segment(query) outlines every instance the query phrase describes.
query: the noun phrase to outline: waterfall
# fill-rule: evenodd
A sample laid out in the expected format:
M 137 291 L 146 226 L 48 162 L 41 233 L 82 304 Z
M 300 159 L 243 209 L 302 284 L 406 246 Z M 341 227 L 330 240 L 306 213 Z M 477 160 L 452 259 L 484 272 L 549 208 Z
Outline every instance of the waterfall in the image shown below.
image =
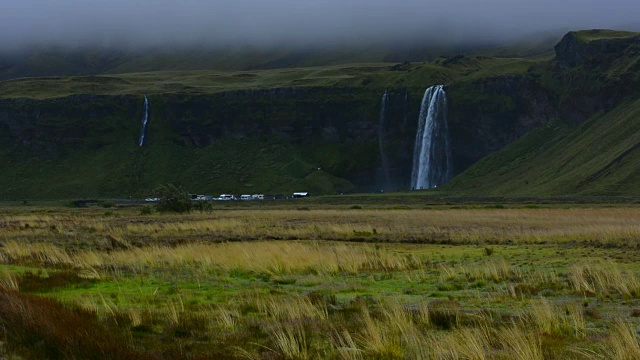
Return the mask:
M 417 130 L 412 171 L 411 186 L 414 190 L 435 188 L 447 182 L 452 176 L 452 160 L 447 121 L 447 100 L 443 85 L 437 85 L 427 89 L 422 101 Z
M 403 120 L 402 131 L 404 134 L 407 124 L 408 117 L 409 101 L 408 94 L 408 90 L 404 90 L 404 98 L 403 111 L 404 115 Z
M 379 117 L 378 132 L 378 139 L 380 155 L 382 170 L 383 170 L 385 182 L 384 183 L 384 188 L 388 187 L 390 183 L 390 176 L 388 160 L 384 149 L 384 145 L 385 135 L 384 133 L 386 125 L 386 114 L 388 106 L 389 100 L 389 91 L 385 89 L 381 102 L 381 108 Z
M 146 96 L 144 96 L 144 113 L 142 121 L 141 132 L 138 144 L 140 147 L 144 146 L 146 138 L 146 131 L 149 115 L 148 109 L 149 110 L 148 100 Z

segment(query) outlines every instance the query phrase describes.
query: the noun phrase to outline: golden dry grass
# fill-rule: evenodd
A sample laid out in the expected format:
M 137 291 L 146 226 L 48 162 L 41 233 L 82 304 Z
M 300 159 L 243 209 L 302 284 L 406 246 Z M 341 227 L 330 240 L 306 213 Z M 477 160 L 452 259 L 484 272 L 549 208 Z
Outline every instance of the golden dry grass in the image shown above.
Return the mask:
M 42 287 L 32 291 L 54 297 L 59 289 L 65 298 L 116 326 L 144 331 L 145 341 L 170 342 L 174 333 L 181 333 L 178 343 L 196 346 L 201 341 L 233 358 L 308 359 L 514 359 L 607 358 L 632 359 L 640 351 L 633 324 L 639 321 L 614 322 L 611 315 L 629 314 L 640 294 L 640 282 L 633 256 L 624 257 L 625 262 L 583 260 L 577 253 L 595 258 L 603 254 L 628 253 L 640 236 L 640 209 L 630 208 L 595 209 L 316 210 L 308 211 L 282 210 L 234 210 L 205 215 L 170 216 L 166 215 L 141 216 L 125 209 L 105 218 L 101 212 L 9 215 L 0 219 L 0 262 L 6 267 L 42 268 L 51 275 L 67 274 L 72 281 L 67 288 Z M 20 290 L 21 273 L 0 274 L 0 290 Z M 46 281 L 34 276 L 30 281 L 46 285 Z M 401 242 L 434 243 L 427 245 L 405 244 Z M 586 311 L 601 308 L 602 315 Z
M 210 215 L 194 214 L 176 217 L 165 215 L 143 216 L 122 210 L 111 217 L 104 217 L 101 213 L 89 212 L 84 216 L 73 214 L 30 214 L 7 216 L 0 223 L 0 240 L 4 243 L 12 240 L 44 242 L 54 239 L 74 239 L 76 246 L 83 242 L 95 246 L 96 236 L 110 241 L 103 246 L 125 246 L 166 242 L 204 240 L 208 241 L 278 239 L 354 240 L 404 242 L 501 243 L 524 243 L 578 241 L 592 241 L 601 244 L 627 244 L 640 237 L 640 208 L 604 208 L 566 209 L 550 208 L 545 209 L 468 209 L 426 210 L 317 210 L 309 211 L 287 210 L 228 210 Z
M 417 268 L 421 265 L 415 257 L 384 251 L 377 251 L 373 246 L 352 246 L 340 243 L 324 244 L 309 242 L 270 242 L 258 241 L 249 243 L 189 244 L 173 248 L 154 246 L 111 252 L 99 252 L 95 251 L 83 252 L 70 256 L 71 262 L 82 268 L 90 268 L 107 270 L 115 268 L 138 272 L 142 272 L 146 269 L 175 268 L 190 268 L 205 272 L 213 270 L 262 273 L 277 275 L 296 273 L 323 274 L 349 273 L 354 275 L 363 270 L 390 271 L 399 271 Z
M 640 279 L 636 273 L 624 270 L 618 265 L 610 261 L 600 261 L 600 262 L 589 264 L 576 264 L 570 268 L 568 276 L 569 280 L 575 291 L 583 293 L 606 294 L 610 292 L 616 292 L 626 297 L 634 297 L 640 294 Z

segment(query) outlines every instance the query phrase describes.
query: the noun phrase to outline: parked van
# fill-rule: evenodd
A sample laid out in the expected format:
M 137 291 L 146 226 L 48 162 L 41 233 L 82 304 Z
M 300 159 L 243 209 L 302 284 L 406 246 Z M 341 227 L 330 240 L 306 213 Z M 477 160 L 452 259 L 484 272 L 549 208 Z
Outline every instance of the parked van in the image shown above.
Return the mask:
M 253 199 L 252 195 L 242 194 L 244 195 L 241 195 L 240 199 L 243 200 L 253 200 Z
M 264 200 L 264 195 L 262 194 L 255 194 L 251 196 L 254 198 L 252 199 L 257 200 Z

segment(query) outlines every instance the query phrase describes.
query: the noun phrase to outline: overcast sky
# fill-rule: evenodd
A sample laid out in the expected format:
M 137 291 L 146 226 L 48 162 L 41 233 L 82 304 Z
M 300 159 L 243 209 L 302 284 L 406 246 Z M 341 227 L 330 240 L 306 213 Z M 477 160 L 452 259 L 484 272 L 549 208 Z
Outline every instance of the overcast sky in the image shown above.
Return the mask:
M 436 39 L 453 42 L 464 40 L 503 40 L 547 30 L 598 28 L 640 28 L 640 0 L 437 0 L 231 0 L 0 0 L 0 50 L 36 44 L 91 45 L 125 45 L 132 46 L 168 44 L 221 44 L 235 43 L 272 46 L 276 44 L 324 44 L 379 41 L 430 41 Z

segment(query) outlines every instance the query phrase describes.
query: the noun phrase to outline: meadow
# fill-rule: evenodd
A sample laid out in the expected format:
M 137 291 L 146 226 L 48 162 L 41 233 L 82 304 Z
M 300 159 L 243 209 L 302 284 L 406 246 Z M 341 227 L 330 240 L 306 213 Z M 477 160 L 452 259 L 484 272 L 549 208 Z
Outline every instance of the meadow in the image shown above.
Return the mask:
M 114 96 L 127 95 L 136 96 L 166 94 L 212 94 L 232 91 L 255 90 L 267 90 L 277 88 L 325 88 L 330 87 L 371 88 L 377 90 L 395 87 L 408 87 L 422 93 L 426 84 L 441 83 L 449 83 L 453 81 L 470 81 L 507 74 L 525 74 L 530 67 L 542 65 L 549 58 L 494 58 L 483 56 L 476 56 L 463 61 L 447 63 L 444 57 L 434 61 L 411 64 L 381 63 L 368 63 L 246 71 L 218 71 L 210 70 L 188 71 L 165 71 L 133 72 L 94 76 L 24 78 L 3 81 L 0 90 L 0 99 L 30 98 L 35 99 L 48 99 L 80 94 L 110 95 Z
M 554 205 L 464 206 L 322 205 L 300 202 L 276 207 L 215 206 L 210 212 L 181 215 L 154 213 L 140 206 L 78 209 L 56 206 L 3 206 L 0 210 L 0 354 L 9 358 L 266 359 L 640 359 L 640 345 L 637 332 L 640 314 L 640 207 L 636 205 Z

